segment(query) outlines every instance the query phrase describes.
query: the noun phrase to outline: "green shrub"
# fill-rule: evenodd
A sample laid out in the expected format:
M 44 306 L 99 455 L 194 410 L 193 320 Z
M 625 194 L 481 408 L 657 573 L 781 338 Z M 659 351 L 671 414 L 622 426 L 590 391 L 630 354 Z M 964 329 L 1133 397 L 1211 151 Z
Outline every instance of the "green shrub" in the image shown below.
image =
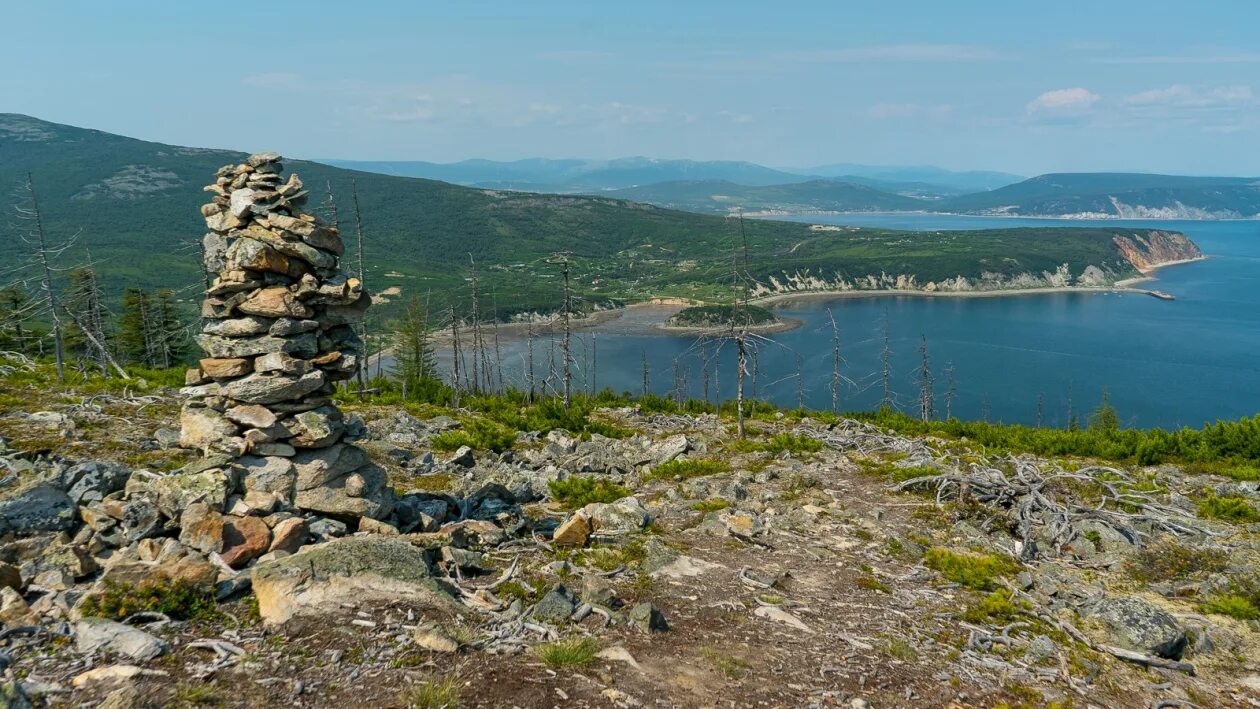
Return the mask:
M 410 709 L 457 709 L 460 705 L 463 686 L 458 680 L 447 678 L 448 679 L 423 681 L 404 692 L 401 703 Z
M 1002 625 L 1012 622 L 1020 616 L 1021 607 L 1011 601 L 1008 593 L 998 590 L 991 593 L 969 606 L 962 616 L 964 620 L 972 623 Z
M 1138 581 L 1149 582 L 1187 579 L 1221 571 L 1227 566 L 1228 556 L 1223 550 L 1210 548 L 1189 546 L 1170 536 L 1164 536 L 1137 550 L 1125 563 L 1127 571 Z
M 648 473 L 645 479 L 650 480 L 671 480 L 680 479 L 684 480 L 726 472 L 730 470 L 729 464 L 724 461 L 705 459 L 677 459 L 657 466 Z
M 1238 496 L 1219 497 L 1212 495 L 1198 502 L 1198 511 L 1200 516 L 1238 523 L 1247 523 L 1260 521 L 1260 511 L 1246 498 Z
M 547 666 L 554 669 L 587 667 L 593 664 L 600 650 L 598 642 L 593 638 L 571 638 L 536 646 L 535 653 Z
M 116 620 L 122 620 L 138 612 L 158 612 L 177 620 L 216 618 L 219 614 L 213 593 L 210 589 L 184 581 L 148 584 L 133 586 L 106 580 L 103 592 L 98 595 L 85 597 L 80 610 L 84 616 L 100 617 Z
M 692 509 L 704 513 L 720 511 L 729 508 L 730 502 L 723 498 L 711 498 L 706 500 L 700 501 L 692 504 Z
M 1017 572 L 1018 566 L 1011 559 L 996 555 L 960 553 L 937 547 L 928 550 L 925 559 L 926 566 L 941 573 L 944 578 L 970 588 L 985 591 L 993 590 L 997 585 L 998 577 Z
M 1255 620 L 1260 619 L 1260 608 L 1249 598 L 1241 595 L 1231 594 L 1224 594 L 1211 597 L 1199 607 L 1202 612 L 1227 616 L 1241 620 Z
M 765 450 L 773 455 L 778 455 L 784 452 L 790 452 L 795 454 L 804 453 L 814 453 L 822 450 L 823 446 L 822 442 L 812 437 L 804 435 L 796 435 L 789 433 L 781 433 L 775 435 L 765 443 Z
M 515 432 L 491 421 L 480 419 L 470 419 L 465 421 L 461 429 L 444 432 L 434 437 L 431 442 L 435 449 L 445 451 L 453 451 L 463 446 L 468 446 L 475 449 L 502 452 L 512 447 L 515 442 Z
M 568 509 L 576 509 L 592 503 L 610 503 L 633 494 L 631 490 L 607 479 L 594 476 L 573 476 L 562 480 L 549 481 L 548 486 L 553 499 Z

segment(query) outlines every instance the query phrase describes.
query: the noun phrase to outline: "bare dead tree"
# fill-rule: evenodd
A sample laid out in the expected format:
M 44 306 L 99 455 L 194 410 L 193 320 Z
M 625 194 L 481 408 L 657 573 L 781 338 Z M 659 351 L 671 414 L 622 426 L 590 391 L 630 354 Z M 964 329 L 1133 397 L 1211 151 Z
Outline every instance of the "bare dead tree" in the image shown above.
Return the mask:
M 492 293 L 493 341 L 496 375 L 496 383 L 497 389 L 500 393 L 505 391 L 504 383 L 502 359 L 502 354 L 500 346 L 499 329 L 499 316 L 497 308 L 497 293 Z
M 987 392 L 982 395 L 981 406 L 981 410 L 980 412 L 982 421 L 989 422 L 991 413 L 991 404 L 989 395 Z
M 357 183 L 352 178 L 352 200 L 355 218 L 357 250 L 357 276 L 361 286 L 366 291 L 365 272 L 363 250 L 364 236 L 360 205 L 357 190 Z M 361 360 L 358 365 L 356 375 L 358 386 L 358 398 L 362 401 L 365 395 L 366 385 L 367 369 L 370 365 L 370 354 L 365 361 Z M 360 339 L 364 342 L 366 348 L 368 340 L 367 325 L 366 318 L 359 327 Z M 336 218 L 335 205 L 334 201 L 334 218 Z M 331 197 L 331 187 L 328 193 Z
M 23 240 L 33 249 L 33 255 L 40 269 L 40 288 L 43 300 L 51 316 L 54 342 L 56 366 L 59 382 L 65 382 L 64 341 L 60 302 L 53 287 L 53 268 L 50 262 L 52 258 L 62 253 L 72 245 L 74 238 L 57 247 L 49 247 L 37 194 L 31 173 L 28 172 L 25 187 L 27 206 L 17 208 L 19 217 L 30 221 L 32 225 L 29 234 L 22 236 Z
M 530 404 L 534 403 L 535 393 L 534 347 L 534 337 L 533 322 L 532 317 L 527 320 L 527 369 L 526 374 L 528 393 L 528 401 Z
M 921 335 L 921 343 L 918 349 L 921 356 L 921 365 L 919 376 L 920 395 L 919 400 L 919 411 L 921 420 L 928 423 L 935 415 L 934 404 L 934 384 L 925 335 Z
M 701 349 L 702 367 L 703 393 L 703 398 L 706 404 L 710 402 L 710 365 L 711 361 L 708 347 L 703 345 Z
M 832 332 L 832 342 L 833 346 L 832 359 L 832 369 L 830 385 L 831 395 L 831 410 L 834 415 L 839 413 L 839 394 L 841 383 L 841 355 L 839 331 L 832 310 L 828 307 L 827 311 Z
M 1044 404 L 1044 392 L 1039 392 L 1037 397 L 1036 416 L 1036 420 L 1035 427 L 1039 429 L 1043 426 Z
M 892 409 L 891 383 L 891 353 L 889 333 L 889 321 L 888 312 L 885 307 L 882 318 L 882 340 L 881 363 L 882 392 L 880 409 Z
M 590 350 L 591 354 L 590 363 L 590 379 L 591 385 L 590 390 L 592 396 L 598 394 L 598 373 L 597 342 L 595 330 L 590 330 Z
M 642 395 L 645 396 L 648 394 L 650 383 L 650 378 L 648 362 L 645 349 L 641 351 L 642 361 Z
M 946 401 L 946 409 L 945 418 L 948 420 L 953 418 L 953 406 L 957 393 L 957 389 L 955 375 L 955 369 L 951 360 L 946 365 L 944 372 L 947 380 Z
M 571 406 L 572 353 L 571 344 L 571 327 L 572 295 L 570 281 L 570 264 L 566 254 L 561 260 L 564 292 L 563 317 L 564 328 L 562 353 L 563 357 L 563 404 L 565 409 L 569 410 Z
M 804 410 L 804 391 L 803 368 L 803 362 L 802 357 L 798 354 L 795 359 L 796 363 L 797 404 L 797 410 Z
M 453 399 L 453 404 L 455 408 L 459 408 L 461 397 L 461 355 L 458 322 L 454 307 L 452 304 L 450 312 L 452 335 Z

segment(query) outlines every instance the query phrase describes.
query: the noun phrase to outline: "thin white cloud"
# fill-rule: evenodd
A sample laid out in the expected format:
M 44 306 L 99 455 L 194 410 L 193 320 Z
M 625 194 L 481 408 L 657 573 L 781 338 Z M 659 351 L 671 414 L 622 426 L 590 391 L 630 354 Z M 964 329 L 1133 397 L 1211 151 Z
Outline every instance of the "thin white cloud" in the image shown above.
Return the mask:
M 839 63 L 878 62 L 970 62 L 999 60 L 1003 58 L 1001 54 L 989 48 L 974 45 L 952 44 L 892 44 L 862 47 L 810 50 L 783 53 L 782 58 L 798 61 L 822 63 L 833 62 Z
M 1229 52 L 1224 53 L 1189 55 L 1159 55 L 1116 57 L 1098 57 L 1092 60 L 1096 63 L 1111 64 L 1224 64 L 1247 63 L 1260 63 L 1260 53 L 1252 52 Z
M 1088 111 L 1101 97 L 1097 94 L 1087 89 L 1079 87 L 1074 87 L 1044 92 L 1028 104 L 1026 108 L 1029 114 L 1043 113 L 1072 114 Z
M 1146 106 L 1192 108 L 1223 108 L 1257 104 L 1257 97 L 1249 86 L 1241 85 L 1200 88 L 1182 84 L 1175 84 L 1164 88 L 1148 90 L 1126 97 L 1124 103 L 1134 106 Z

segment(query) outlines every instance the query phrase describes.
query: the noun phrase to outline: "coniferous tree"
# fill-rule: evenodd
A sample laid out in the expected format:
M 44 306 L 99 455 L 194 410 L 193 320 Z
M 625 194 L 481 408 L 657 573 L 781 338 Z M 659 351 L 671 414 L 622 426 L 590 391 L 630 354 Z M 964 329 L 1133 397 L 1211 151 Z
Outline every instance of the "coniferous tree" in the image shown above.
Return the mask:
M 68 274 L 69 284 L 65 292 L 63 302 L 70 319 L 66 326 L 65 345 L 68 352 L 90 361 L 104 373 L 108 371 L 108 357 L 110 344 L 109 329 L 109 313 L 103 306 L 96 272 L 91 267 L 79 267 Z
M 9 350 L 27 353 L 29 348 L 29 340 L 32 334 L 29 328 L 23 326 L 29 315 L 31 300 L 25 289 L 19 283 L 0 288 L 0 350 Z
M 417 393 L 421 392 L 427 382 L 436 378 L 436 361 L 429 337 L 429 307 L 418 298 L 413 297 L 408 301 L 395 338 L 395 374 L 409 391 Z
M 152 301 L 145 289 L 132 287 L 125 290 L 122 301 L 122 313 L 120 318 L 117 339 L 117 347 L 121 355 L 127 362 L 149 367 L 153 359 L 153 330 L 151 322 Z

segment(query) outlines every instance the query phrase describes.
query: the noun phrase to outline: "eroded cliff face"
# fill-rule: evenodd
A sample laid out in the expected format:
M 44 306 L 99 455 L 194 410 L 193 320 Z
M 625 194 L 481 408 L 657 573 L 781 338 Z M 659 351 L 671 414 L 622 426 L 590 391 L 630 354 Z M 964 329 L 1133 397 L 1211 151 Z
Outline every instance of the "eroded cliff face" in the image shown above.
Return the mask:
M 1127 236 L 1117 235 L 1113 236 L 1113 241 L 1125 259 L 1141 272 L 1163 264 L 1203 257 L 1201 249 L 1183 233 L 1159 230 L 1151 230 L 1143 235 Z
M 958 293 L 1051 288 L 1104 288 L 1135 275 L 1134 271 L 1145 272 L 1160 265 L 1203 257 L 1200 248 L 1183 233 L 1164 230 L 1152 230 L 1131 235 L 1116 234 L 1112 237 L 1119 256 L 1135 270 L 1119 268 L 1119 258 L 1107 263 L 1086 265 L 1077 271 L 1066 263 L 1051 271 L 1011 273 L 983 272 L 978 276 L 966 277 L 961 275 L 935 281 L 922 281 L 914 274 L 872 274 L 856 277 L 846 277 L 837 273 L 833 275 L 807 270 L 770 276 L 755 285 L 753 293 L 756 297 L 790 293 L 833 291 L 916 291 L 927 293 Z

